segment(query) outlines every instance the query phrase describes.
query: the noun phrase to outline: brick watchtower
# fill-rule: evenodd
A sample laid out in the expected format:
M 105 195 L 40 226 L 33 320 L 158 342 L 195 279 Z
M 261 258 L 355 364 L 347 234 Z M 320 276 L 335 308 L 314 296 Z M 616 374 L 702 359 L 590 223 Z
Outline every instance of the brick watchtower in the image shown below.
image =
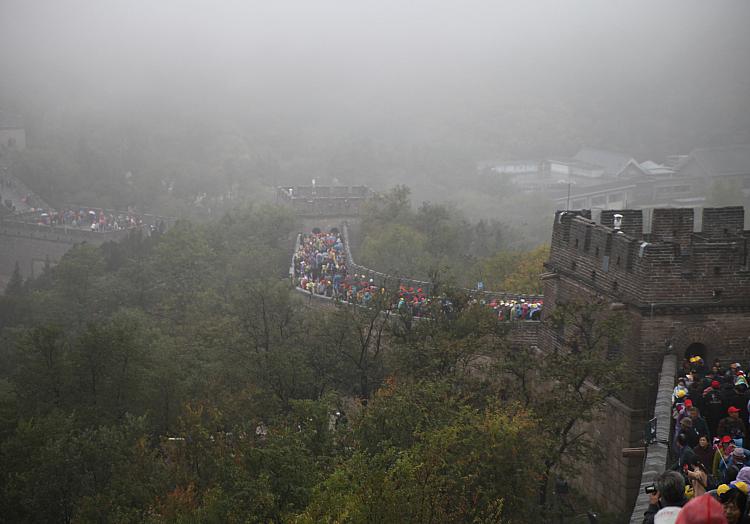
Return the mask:
M 343 221 L 347 221 L 352 228 L 356 229 L 359 219 L 360 209 L 373 195 L 372 190 L 365 186 L 310 186 L 277 187 L 277 202 L 290 207 L 299 219 L 303 231 L 309 231 L 316 227 L 325 230 L 329 230 L 334 227 L 340 228 Z
M 700 354 L 706 359 L 747 359 L 750 346 L 750 231 L 744 231 L 744 211 L 742 207 L 703 209 L 701 231 L 695 232 L 693 209 L 654 209 L 650 233 L 644 233 L 642 210 L 602 211 L 600 223 L 591 220 L 589 211 L 561 211 L 556 214 L 545 283 L 545 311 L 551 310 L 555 304 L 577 298 L 604 298 L 624 310 L 630 327 L 621 349 L 645 376 L 653 377 L 661 364 L 661 358 L 669 346 L 681 359 L 688 354 Z M 546 336 L 541 344 L 555 344 L 554 337 Z
M 692 209 L 654 209 L 650 233 L 645 231 L 642 210 L 602 211 L 598 224 L 588 211 L 560 211 L 556 213 L 549 260 L 545 265 L 543 318 L 559 304 L 576 300 L 601 299 L 625 315 L 625 335 L 618 350 L 634 365 L 638 379 L 619 400 L 612 399 L 609 408 L 589 430 L 608 458 L 607 468 L 584 468 L 579 486 L 604 506 L 621 512 L 632 506 L 624 502 L 635 500 L 641 476 L 642 458 L 623 457 L 623 449 L 642 445 L 643 423 L 652 415 L 656 383 L 664 355 L 669 352 L 676 354 L 680 363 L 686 355 L 701 354 L 707 362 L 718 357 L 727 365 L 730 359 L 748 364 L 750 345 L 750 231 L 744 231 L 744 211 L 742 207 L 703 209 L 700 231 L 696 231 Z M 546 350 L 560 344 L 562 336 L 543 321 L 538 345 Z M 608 486 L 601 494 L 599 486 Z

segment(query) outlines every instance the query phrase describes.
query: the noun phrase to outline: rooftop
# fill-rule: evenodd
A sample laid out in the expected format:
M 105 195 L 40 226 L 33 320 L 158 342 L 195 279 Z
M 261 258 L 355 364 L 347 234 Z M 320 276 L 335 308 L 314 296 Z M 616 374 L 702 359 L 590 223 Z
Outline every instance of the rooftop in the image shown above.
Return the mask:
M 631 156 L 617 152 L 609 151 L 586 147 L 582 147 L 574 158 L 580 161 L 598 166 L 604 169 L 604 175 L 615 176 L 632 160 Z

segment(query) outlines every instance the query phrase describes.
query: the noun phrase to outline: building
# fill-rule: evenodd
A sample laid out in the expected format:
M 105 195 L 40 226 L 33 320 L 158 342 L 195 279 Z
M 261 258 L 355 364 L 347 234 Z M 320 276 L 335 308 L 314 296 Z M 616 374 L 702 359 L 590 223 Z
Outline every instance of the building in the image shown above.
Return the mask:
M 606 209 L 629 208 L 653 209 L 668 207 L 691 207 L 697 210 L 722 198 L 716 194 L 722 190 L 737 202 L 750 202 L 750 145 L 739 145 L 696 149 L 688 155 L 669 157 L 666 165 L 650 161 L 638 163 L 634 159 L 616 155 L 579 154 L 580 158 L 601 162 L 601 176 L 583 178 L 571 172 L 566 190 L 558 186 L 553 192 L 552 197 L 558 209 Z M 596 150 L 581 149 L 587 152 Z

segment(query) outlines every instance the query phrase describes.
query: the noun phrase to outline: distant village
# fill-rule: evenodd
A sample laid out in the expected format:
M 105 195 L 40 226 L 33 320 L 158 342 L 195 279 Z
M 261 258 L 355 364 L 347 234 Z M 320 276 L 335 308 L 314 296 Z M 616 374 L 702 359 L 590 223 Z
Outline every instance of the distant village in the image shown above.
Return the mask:
M 667 156 L 663 164 L 648 160 L 640 162 L 629 155 L 617 152 L 584 147 L 572 157 L 534 160 L 483 162 L 477 168 L 498 175 L 523 191 L 546 195 L 554 202 L 556 209 L 621 209 L 634 208 L 649 209 L 669 207 L 689 207 L 698 208 L 718 203 L 710 201 L 711 195 L 719 192 L 730 193 L 740 203 L 750 201 L 750 145 L 725 146 L 695 149 L 688 154 Z

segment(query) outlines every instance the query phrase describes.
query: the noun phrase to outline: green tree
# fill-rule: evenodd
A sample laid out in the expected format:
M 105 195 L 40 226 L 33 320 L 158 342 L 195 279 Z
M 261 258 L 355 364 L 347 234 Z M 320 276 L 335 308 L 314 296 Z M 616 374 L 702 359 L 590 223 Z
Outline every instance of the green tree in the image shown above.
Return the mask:
M 513 272 L 504 278 L 499 289 L 506 291 L 518 293 L 539 294 L 543 293 L 543 284 L 540 277 L 544 270 L 543 264 L 549 259 L 549 246 L 543 245 L 531 251 L 517 256 L 514 261 L 514 268 Z
M 71 398 L 71 361 L 69 340 L 62 328 L 57 325 L 36 326 L 21 332 L 16 339 L 15 350 L 12 360 L 16 368 L 14 379 L 19 404 L 22 411 L 26 416 L 45 414 L 53 409 L 66 407 Z
M 533 510 L 534 476 L 529 474 L 541 466 L 541 449 L 527 447 L 528 434 L 536 430 L 536 422 L 525 412 L 492 405 L 480 410 L 469 407 L 440 383 L 421 382 L 413 385 L 390 384 L 378 392 L 358 423 L 356 431 L 360 436 L 361 447 L 335 470 L 316 491 L 312 501 L 298 522 L 335 522 L 345 520 L 349 522 L 528 522 Z
M 95 246 L 84 244 L 75 246 L 65 254 L 52 271 L 55 292 L 58 295 L 45 305 L 50 310 L 48 314 L 56 316 L 58 322 L 65 320 L 73 324 L 80 329 L 88 322 L 107 313 L 99 307 L 105 298 L 101 291 L 101 278 L 104 273 L 104 261 L 101 251 Z
M 366 236 L 362 244 L 359 263 L 376 270 L 390 275 L 414 278 L 425 277 L 427 268 L 431 266 L 427 247 L 427 241 L 426 237 L 408 225 L 396 224 L 389 224 Z
M 13 272 L 10 279 L 7 284 L 5 290 L 5 294 L 11 296 L 15 296 L 20 295 L 23 290 L 23 278 L 20 271 L 20 266 L 17 260 L 15 263 Z
M 509 349 L 510 354 L 498 363 L 499 371 L 511 380 L 506 393 L 522 402 L 542 421 L 537 441 L 548 449 L 539 477 L 539 500 L 542 505 L 546 504 L 550 478 L 556 473 L 575 475 L 581 460 L 601 460 L 601 452 L 586 428 L 606 408 L 608 397 L 615 395 L 628 383 L 628 367 L 623 357 L 611 349 L 617 347 L 623 335 L 624 322 L 619 313 L 609 311 L 606 301 L 598 300 L 588 303 L 558 304 L 546 321 L 559 336 L 558 344 L 547 353 L 531 349 L 515 355 L 516 349 Z

